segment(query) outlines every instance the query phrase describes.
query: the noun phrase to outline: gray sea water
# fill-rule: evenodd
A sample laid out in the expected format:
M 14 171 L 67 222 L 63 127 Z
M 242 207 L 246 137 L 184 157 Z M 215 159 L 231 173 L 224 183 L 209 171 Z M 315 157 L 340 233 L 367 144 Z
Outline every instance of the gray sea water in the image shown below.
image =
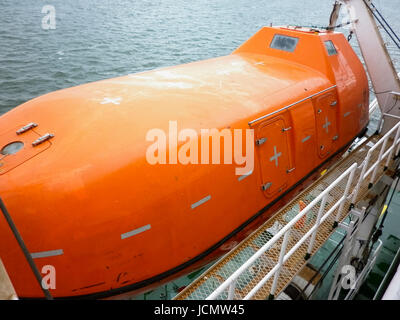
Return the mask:
M 89 82 L 146 70 L 225 55 L 231 52 L 264 25 L 283 25 L 326 26 L 328 22 L 333 0 L 200 0 L 194 1 L 180 0 L 29 0 L 0 0 L 0 114 L 1 114 L 34 97 L 56 90 Z M 392 24 L 394 29 L 400 32 L 400 21 L 398 17 L 399 0 L 379 0 L 374 3 Z M 46 30 L 42 29 L 42 19 L 47 15 L 41 11 L 45 5 L 54 5 L 56 16 L 56 29 Z M 389 43 L 389 48 L 396 64 L 400 61 L 399 52 Z M 350 40 L 358 53 L 356 39 Z M 349 30 L 343 30 L 346 35 Z

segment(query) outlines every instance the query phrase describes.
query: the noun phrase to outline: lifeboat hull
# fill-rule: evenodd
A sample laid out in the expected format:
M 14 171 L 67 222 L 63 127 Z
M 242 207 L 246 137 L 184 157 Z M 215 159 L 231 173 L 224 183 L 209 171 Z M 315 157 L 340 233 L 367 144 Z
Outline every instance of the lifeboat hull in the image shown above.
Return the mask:
M 46 266 L 54 266 L 56 283 L 51 292 L 55 298 L 80 297 L 101 298 L 146 289 L 194 269 L 221 255 L 270 216 L 310 182 L 350 144 L 368 125 L 368 82 L 362 64 L 341 33 L 265 27 L 228 56 L 91 83 L 50 93 L 27 102 L 0 117 L 0 147 L 3 153 L 0 162 L 0 194 L 40 271 Z M 5 220 L 0 218 L 0 254 L 19 297 L 42 298 L 43 294 Z M 243 132 L 242 150 L 253 150 L 254 157 L 249 170 L 238 175 L 236 168 L 247 165 L 234 162 L 213 163 L 211 154 L 208 163 L 202 162 L 200 153 L 194 157 L 185 149 L 190 139 L 200 150 L 202 129 L 215 129 L 207 139 L 210 143 L 222 141 L 218 149 L 225 160 L 226 140 L 220 136 L 222 130 Z M 161 161 L 153 163 L 148 156 L 156 142 L 149 137 L 149 132 L 164 133 L 165 141 L 153 155 Z M 251 148 L 247 148 L 245 132 L 252 132 Z M 197 138 L 191 139 L 185 128 L 197 133 Z

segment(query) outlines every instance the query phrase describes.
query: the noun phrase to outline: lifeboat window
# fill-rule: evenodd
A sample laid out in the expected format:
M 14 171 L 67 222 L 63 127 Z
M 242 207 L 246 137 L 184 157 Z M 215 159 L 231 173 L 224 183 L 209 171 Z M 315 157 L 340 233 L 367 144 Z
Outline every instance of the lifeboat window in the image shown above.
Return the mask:
M 8 155 L 12 155 L 16 153 L 21 150 L 24 146 L 24 143 L 19 141 L 14 142 L 8 144 L 1 149 L 0 154 L 5 156 Z
M 270 45 L 271 48 L 277 49 L 289 52 L 293 52 L 295 49 L 297 45 L 299 39 L 294 37 L 285 36 L 285 35 L 276 34 L 273 39 Z
M 328 52 L 328 56 L 337 54 L 336 48 L 335 47 L 332 41 L 330 40 L 326 41 L 325 40 L 325 45 Z

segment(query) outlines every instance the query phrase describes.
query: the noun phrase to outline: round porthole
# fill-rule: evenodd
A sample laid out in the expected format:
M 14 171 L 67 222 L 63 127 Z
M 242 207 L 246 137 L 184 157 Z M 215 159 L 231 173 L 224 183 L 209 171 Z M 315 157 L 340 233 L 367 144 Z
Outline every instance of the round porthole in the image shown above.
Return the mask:
M 18 141 L 14 142 L 13 142 L 3 147 L 0 152 L 3 155 L 11 155 L 16 153 L 22 149 L 24 145 L 22 142 Z

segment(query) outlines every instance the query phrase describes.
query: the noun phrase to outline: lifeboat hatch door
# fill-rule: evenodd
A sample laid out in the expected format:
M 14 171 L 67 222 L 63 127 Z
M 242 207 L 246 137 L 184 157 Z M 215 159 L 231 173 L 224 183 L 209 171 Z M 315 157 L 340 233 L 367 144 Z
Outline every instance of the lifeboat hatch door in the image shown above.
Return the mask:
M 287 184 L 287 178 L 290 168 L 288 142 L 288 130 L 283 119 L 279 117 L 262 124 L 258 127 L 256 137 L 256 146 L 261 170 L 262 180 L 262 184 L 261 188 L 266 196 L 270 197 L 283 191 Z M 257 141 L 262 141 L 262 143 L 257 143 Z
M 336 95 L 333 91 L 316 98 L 314 101 L 315 116 L 316 122 L 316 129 L 318 145 L 319 155 L 322 159 L 331 153 L 333 146 L 334 141 L 338 138 L 336 119 L 337 118 L 338 102 Z
M 34 126 L 29 127 L 21 125 L 21 126 L 15 128 L 6 132 L 0 133 L 0 175 L 4 174 L 49 148 L 52 144 L 48 141 L 53 136 L 50 134 L 44 134 L 46 135 L 39 134 Z

